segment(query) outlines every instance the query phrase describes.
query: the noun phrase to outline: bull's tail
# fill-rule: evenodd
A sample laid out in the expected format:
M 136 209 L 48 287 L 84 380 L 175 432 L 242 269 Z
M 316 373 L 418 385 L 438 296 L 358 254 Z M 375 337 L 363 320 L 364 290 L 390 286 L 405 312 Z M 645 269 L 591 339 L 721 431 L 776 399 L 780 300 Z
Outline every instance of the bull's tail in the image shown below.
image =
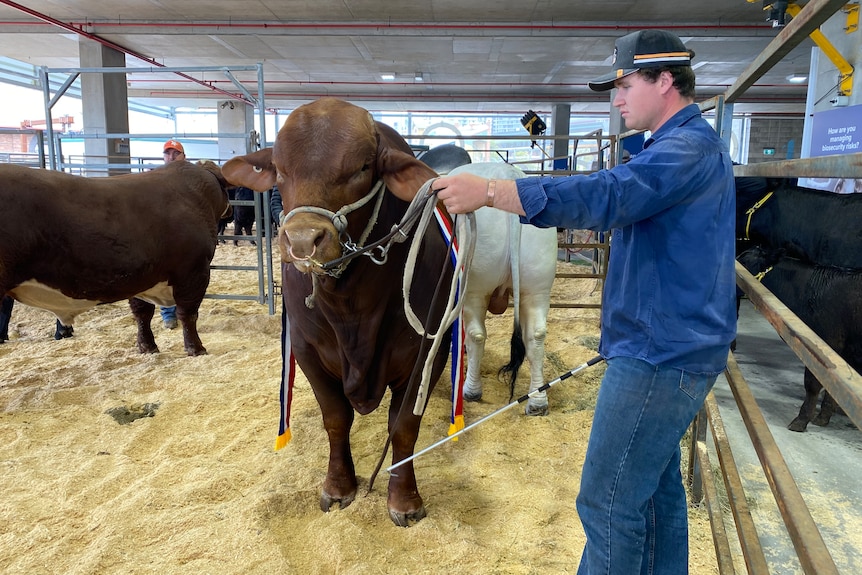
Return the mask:
M 518 372 L 526 356 L 526 348 L 524 342 L 520 324 L 516 319 L 510 343 L 510 361 L 497 372 L 500 378 L 507 377 L 508 379 L 510 393 L 509 400 L 511 402 L 514 396 L 514 390 Z
M 526 356 L 526 348 L 524 343 L 520 319 L 520 279 L 519 275 L 520 265 L 520 248 L 521 226 L 517 220 L 517 216 L 509 215 L 509 228 L 511 232 L 509 236 L 509 249 L 514 302 L 514 322 L 513 331 L 510 343 L 510 361 L 498 370 L 498 378 L 508 377 L 510 394 L 509 401 L 513 400 L 515 384 L 519 370 Z

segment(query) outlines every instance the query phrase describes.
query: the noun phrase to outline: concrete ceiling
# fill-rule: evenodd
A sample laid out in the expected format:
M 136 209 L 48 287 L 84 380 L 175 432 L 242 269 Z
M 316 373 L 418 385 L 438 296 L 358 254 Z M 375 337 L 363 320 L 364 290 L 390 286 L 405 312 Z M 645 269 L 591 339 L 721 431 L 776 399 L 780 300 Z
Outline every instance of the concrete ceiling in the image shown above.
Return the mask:
M 79 67 L 79 42 L 98 42 L 126 53 L 126 66 L 145 69 L 253 66 L 262 63 L 266 107 L 288 109 L 326 94 L 347 99 L 373 110 L 473 112 L 522 112 L 527 109 L 548 110 L 556 103 L 572 104 L 572 111 L 608 111 L 608 94 L 591 93 L 585 82 L 609 71 L 615 38 L 641 28 L 656 27 L 674 30 L 694 52 L 699 99 L 723 93 L 777 35 L 759 1 L 733 0 L 692 1 L 686 0 L 428 0 L 399 2 L 391 0 L 325 0 L 303 1 L 265 0 L 29 0 L 26 5 L 0 0 L 0 55 L 34 65 L 54 69 Z M 175 73 L 134 73 L 128 75 L 129 96 L 134 100 L 163 107 L 216 106 L 216 102 L 243 93 L 221 70 Z M 808 70 L 812 41 L 805 39 L 744 94 L 737 107 L 772 112 L 803 111 L 807 86 L 788 83 L 790 73 Z M 258 93 L 258 73 L 252 70 L 232 73 L 253 96 Z M 383 73 L 395 73 L 394 81 L 382 80 Z

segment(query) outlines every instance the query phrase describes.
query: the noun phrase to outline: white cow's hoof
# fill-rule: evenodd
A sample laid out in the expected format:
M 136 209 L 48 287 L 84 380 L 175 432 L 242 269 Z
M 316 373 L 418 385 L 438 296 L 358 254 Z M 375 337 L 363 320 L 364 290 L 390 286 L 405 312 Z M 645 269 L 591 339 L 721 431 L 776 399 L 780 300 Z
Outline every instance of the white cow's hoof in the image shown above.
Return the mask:
M 536 405 L 531 405 L 529 402 L 525 408 L 525 415 L 530 416 L 547 416 L 549 413 L 549 408 L 547 404 L 542 405 L 544 406 Z
M 470 392 L 465 389 L 463 393 L 463 397 L 465 401 L 472 402 L 476 402 L 481 401 L 482 397 L 482 392 L 474 393 L 476 392 Z

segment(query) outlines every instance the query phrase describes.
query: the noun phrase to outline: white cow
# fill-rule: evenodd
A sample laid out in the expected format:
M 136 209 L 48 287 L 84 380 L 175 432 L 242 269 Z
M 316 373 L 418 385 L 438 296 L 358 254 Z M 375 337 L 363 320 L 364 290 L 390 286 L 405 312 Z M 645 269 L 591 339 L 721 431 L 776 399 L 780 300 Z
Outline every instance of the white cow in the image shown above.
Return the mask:
M 542 228 L 521 224 L 516 215 L 483 206 L 475 212 L 478 237 L 464 295 L 464 327 L 466 336 L 467 373 L 463 397 L 469 401 L 478 401 L 482 396 L 481 366 L 487 334 L 485 326 L 486 311 L 502 314 L 508 306 L 510 296 L 514 296 L 514 320 L 511 361 L 499 371 L 510 375 L 510 393 L 514 393 L 515 375 L 525 356 L 530 364 L 530 392 L 545 384 L 543 373 L 544 345 L 547 332 L 547 316 L 550 305 L 550 291 L 555 277 L 557 256 L 557 234 L 555 228 Z M 449 174 L 456 174 L 464 171 L 495 179 L 516 179 L 526 176 L 519 168 L 500 162 L 467 164 L 451 170 Z M 529 415 L 545 415 L 549 412 L 546 391 L 529 398 L 525 411 Z

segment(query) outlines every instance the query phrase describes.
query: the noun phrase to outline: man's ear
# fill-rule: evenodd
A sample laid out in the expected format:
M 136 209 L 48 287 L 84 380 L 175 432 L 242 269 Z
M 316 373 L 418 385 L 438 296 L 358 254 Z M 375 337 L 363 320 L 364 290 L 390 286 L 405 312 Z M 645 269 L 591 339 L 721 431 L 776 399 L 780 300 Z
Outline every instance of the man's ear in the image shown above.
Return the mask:
M 661 89 L 662 93 L 666 93 L 670 89 L 673 87 L 674 81 L 672 73 L 668 71 L 661 71 L 659 78 L 659 86 Z

